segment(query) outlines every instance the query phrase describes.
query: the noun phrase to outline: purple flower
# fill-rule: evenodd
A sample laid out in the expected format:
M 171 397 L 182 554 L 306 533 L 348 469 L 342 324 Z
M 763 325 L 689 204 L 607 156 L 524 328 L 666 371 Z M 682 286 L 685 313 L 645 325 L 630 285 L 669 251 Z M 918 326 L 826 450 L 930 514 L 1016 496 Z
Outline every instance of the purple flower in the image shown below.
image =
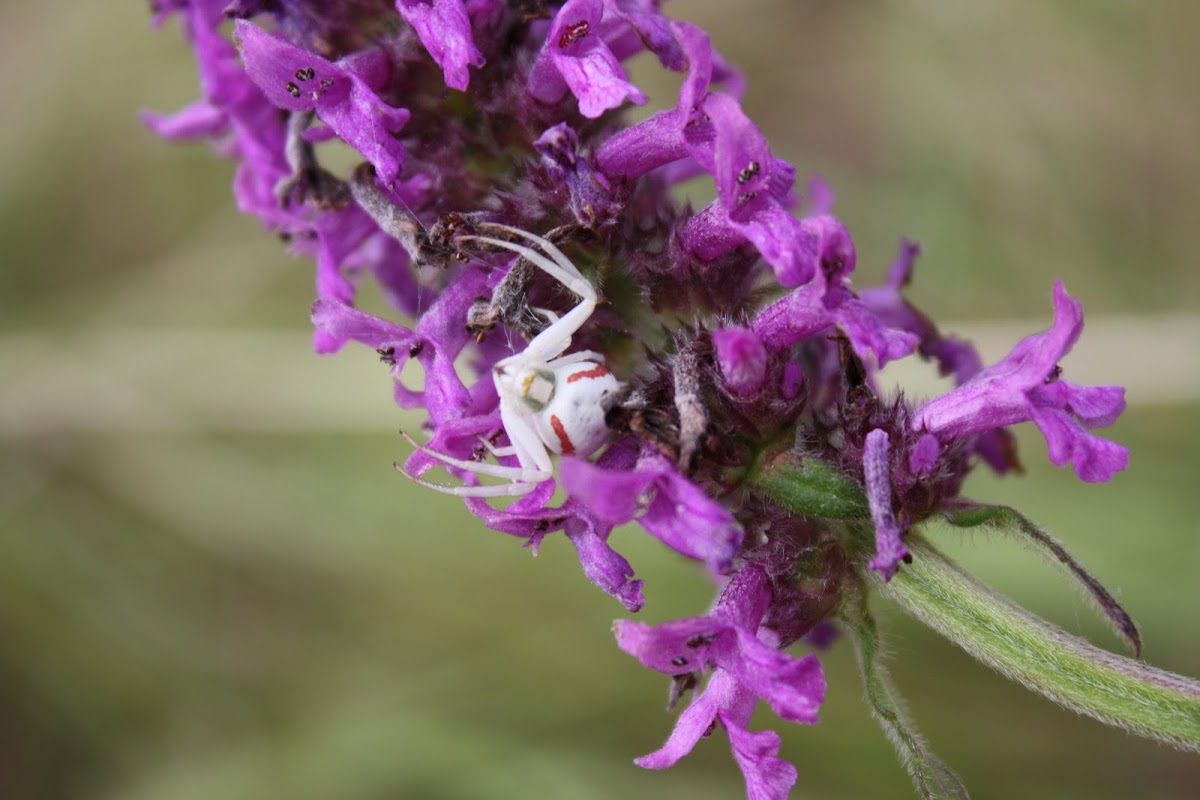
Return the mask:
M 210 138 L 218 140 L 219 150 L 240 161 L 234 189 L 244 210 L 259 214 L 271 226 L 277 222 L 279 214 L 274 195 L 274 185 L 288 175 L 288 167 L 284 153 L 284 126 L 276 110 L 241 69 L 235 48 L 219 34 L 219 27 L 223 20 L 224 0 L 205 0 L 178 5 L 170 10 L 183 13 L 185 29 L 194 46 L 203 98 L 179 112 L 166 116 L 152 112 L 142 112 L 142 120 L 159 135 L 175 140 Z M 267 197 L 271 207 L 257 201 L 243 202 L 243 197 Z
M 689 752 L 719 721 L 728 733 L 735 759 L 745 776 L 749 798 L 784 798 L 797 778 L 794 767 L 777 757 L 781 740 L 773 731 L 751 732 L 746 728 L 758 699 L 764 699 L 784 720 L 813 724 L 824 696 L 825 683 L 819 662 L 811 655 L 796 659 L 777 650 L 778 636 L 760 624 L 772 601 L 771 584 L 765 572 L 757 566 L 747 566 L 730 578 L 710 615 L 653 626 L 621 620 L 614 627 L 619 647 L 647 667 L 674 676 L 715 668 L 705 691 L 679 716 L 674 731 L 661 749 L 636 760 L 640 766 L 653 769 L 668 768 Z
M 567 123 L 561 123 L 546 130 L 533 144 L 542 157 L 541 161 L 551 180 L 565 188 L 566 202 L 575 221 L 590 228 L 596 228 L 614 218 L 621 211 L 621 205 L 613 198 L 610 184 L 603 174 L 593 170 L 586 157 L 579 150 L 578 135 Z
M 545 491 L 524 497 L 502 510 L 493 508 L 483 499 L 468 499 L 468 507 L 491 528 L 527 539 L 527 543 L 535 552 L 541 541 L 549 533 L 561 528 L 576 549 L 584 573 L 591 581 L 620 602 L 631 612 L 639 611 L 644 603 L 641 580 L 633 579 L 634 572 L 628 561 L 606 543 L 614 525 L 603 520 L 582 502 L 572 496 L 560 507 L 545 507 L 554 492 L 554 483 L 548 480 Z M 612 445 L 597 459 L 596 468 L 615 471 L 631 469 L 636 457 L 635 449 L 626 442 Z M 455 452 L 438 446 L 440 452 Z M 488 429 L 494 430 L 497 420 Z M 472 445 L 479 446 L 476 438 Z
M 940 445 L 936 436 L 924 433 L 913 447 L 909 459 L 909 468 L 915 476 L 926 476 L 933 472 L 940 454 Z
M 599 519 L 610 525 L 617 525 L 636 519 L 646 531 L 683 555 L 703 561 L 714 571 L 721 572 L 728 568 L 742 541 L 742 530 L 730 512 L 677 472 L 667 459 L 657 452 L 645 451 L 631 470 L 607 470 L 579 458 L 563 458 L 561 472 L 562 485 L 570 495 L 588 508 Z
M 460 418 L 472 410 L 472 395 L 455 372 L 454 361 L 471 338 L 461 321 L 483 287 L 484 275 L 476 270 L 469 270 L 423 314 L 414 331 L 353 308 L 335 299 L 318 301 L 313 308 L 312 317 L 314 325 L 336 339 L 357 341 L 377 350 L 390 361 L 395 381 L 395 399 L 400 407 L 426 407 L 435 421 Z M 419 391 L 410 389 L 398 379 L 405 365 L 410 358 L 417 358 L 425 372 L 424 388 Z M 484 389 L 492 384 L 489 380 L 479 382 Z
M 876 532 L 876 554 L 869 566 L 881 575 L 885 581 L 889 581 L 899 568 L 899 564 L 909 553 L 900 540 L 904 531 L 897 522 L 892 507 L 892 492 L 888 433 L 877 428 L 866 435 L 863 458 L 864 480 L 871 516 Z
M 944 337 L 930 319 L 907 301 L 901 293 L 911 280 L 915 259 L 920 253 L 920 244 L 902 238 L 899 253 L 890 268 L 884 285 L 863 290 L 860 294 L 861 303 L 882 323 L 891 328 L 907 332 L 919 337 L 918 352 L 924 358 L 933 360 L 938 364 L 940 375 L 952 375 L 959 386 L 982 370 L 982 364 L 976 350 L 970 343 L 951 337 Z
M 703 111 L 712 127 L 713 135 L 711 145 L 694 145 L 690 148 L 693 158 L 714 177 L 718 199 L 690 220 L 679 235 L 684 246 L 703 260 L 711 260 L 746 241 L 752 242 L 773 269 L 779 282 L 785 286 L 799 286 L 812 278 L 818 266 L 813 233 L 785 209 L 796 173 L 789 163 L 774 158 L 761 131 L 744 113 L 736 99 L 726 94 L 710 93 L 704 98 Z
M 605 39 L 604 33 L 617 33 L 612 24 L 605 24 L 606 3 L 602 0 L 568 0 L 556 15 L 529 77 L 529 90 L 535 98 L 545 103 L 557 103 L 570 91 L 578 99 L 580 113 L 592 119 L 620 105 L 627 99 L 639 105 L 646 102 L 646 95 L 626 79 L 618 59 Z M 622 26 L 626 23 L 613 20 Z
M 707 134 L 699 132 L 705 121 L 699 108 L 712 79 L 714 55 L 708 37 L 701 29 L 686 23 L 676 22 L 671 24 L 671 29 L 682 46 L 688 71 L 675 108 L 657 113 L 639 124 L 622 129 L 609 138 L 597 153 L 597 164 L 605 174 L 613 177 L 636 178 L 660 166 L 688 157 L 691 145 L 689 139 L 696 143 Z M 710 127 L 706 137 L 711 139 Z
M 726 383 L 734 394 L 742 397 L 751 396 L 761 389 L 766 379 L 768 353 L 762 341 L 757 334 L 750 330 L 738 327 L 732 327 L 713 331 L 712 338 L 718 367 Z
M 1047 441 L 1050 460 L 1059 467 L 1070 462 L 1081 479 L 1088 482 L 1105 482 L 1128 465 L 1128 449 L 1087 432 L 1087 428 L 1107 426 L 1116 420 L 1126 406 L 1122 386 L 1083 387 L 1061 379 L 1058 362 L 1070 351 L 1083 328 L 1082 307 L 1057 281 L 1054 288 L 1055 320 L 1049 331 L 1031 336 L 1019 343 L 1008 356 L 949 393 L 927 403 L 913 415 L 913 428 L 936 435 L 941 442 L 970 437 L 1019 422 L 1034 421 Z
M 707 36 L 699 28 L 676 22 L 671 27 L 683 47 L 689 70 L 675 108 L 658 114 L 611 137 L 596 155 L 599 166 L 607 175 L 634 178 L 656 168 L 690 156 L 699 167 L 713 176 L 719 199 L 689 221 L 679 235 L 682 246 L 704 261 L 711 261 L 747 241 L 752 242 L 775 271 L 777 277 L 784 286 L 798 286 L 811 279 L 817 265 L 812 232 L 786 210 L 796 173 L 789 163 L 775 158 L 759 128 L 745 115 L 735 97 L 707 91 L 713 77 L 714 55 Z
M 389 62 L 381 50 L 361 51 L 334 63 L 262 30 L 250 22 L 237 19 L 234 29 L 235 40 L 239 43 L 247 73 L 276 107 L 295 112 L 312 110 L 342 139 L 361 153 L 376 169 L 382 182 L 388 185 L 397 177 L 404 157 L 403 147 L 393 135 L 409 120 L 409 111 L 388 105 L 373 92 L 387 80 Z
M 853 243 L 841 222 L 829 214 L 804 218 L 800 225 L 812 254 L 811 259 L 816 268 L 810 281 L 759 312 L 752 324 L 752 329 L 769 348 L 784 348 L 833 327 L 838 327 L 845 333 L 859 358 L 872 359 L 880 366 L 910 353 L 919 341 L 916 335 L 889 326 L 856 296 L 849 286 L 849 275 L 857 262 Z
M 155 20 L 156 25 L 161 24 L 169 13 L 182 14 L 184 30 L 194 47 L 203 99 L 170 116 L 144 111 L 141 119 L 159 135 L 172 140 L 216 137 L 224 134 L 229 130 L 228 109 L 253 87 L 238 65 L 235 49 L 218 33 L 218 27 L 223 20 L 221 0 L 183 3 L 160 8 Z
M 397 0 L 396 5 L 398 11 L 416 31 L 422 43 L 438 65 L 443 68 L 446 85 L 464 92 L 469 86 L 468 66 L 481 67 L 484 63 L 484 58 L 472 40 L 471 20 L 462 0 Z
M 951 336 L 943 335 L 932 321 L 903 297 L 902 290 L 911 280 L 915 259 L 920 253 L 919 244 L 902 238 L 899 252 L 890 269 L 884 285 L 863 290 L 860 295 L 861 302 L 879 322 L 893 329 L 905 331 L 918 337 L 917 353 L 924 359 L 935 361 L 942 376 L 953 376 L 956 386 L 960 386 L 982 371 L 984 365 L 972 343 Z M 998 474 L 1021 469 L 1017 460 L 1015 439 L 1007 429 L 998 428 L 979 434 L 973 448 Z M 914 451 L 913 458 L 924 461 L 914 462 L 912 469 L 919 474 L 933 469 L 938 454 L 936 439 L 930 437 L 919 454 Z
M 353 302 L 356 288 L 341 268 L 348 258 L 375 229 L 373 222 L 357 208 L 351 208 L 344 211 L 322 214 L 317 220 L 314 239 L 301 240 L 300 247 L 315 249 L 316 271 L 316 293 L 318 298 L 348 304 Z M 314 350 L 321 354 L 333 352 L 340 348 L 345 341 L 329 335 L 324 329 L 318 328 L 314 330 Z

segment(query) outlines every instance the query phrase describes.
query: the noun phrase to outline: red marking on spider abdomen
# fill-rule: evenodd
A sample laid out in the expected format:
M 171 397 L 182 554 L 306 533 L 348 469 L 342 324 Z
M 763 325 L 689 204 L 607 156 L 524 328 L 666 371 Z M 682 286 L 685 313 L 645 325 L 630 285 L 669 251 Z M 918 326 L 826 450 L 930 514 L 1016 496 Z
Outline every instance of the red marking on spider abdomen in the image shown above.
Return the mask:
M 591 369 L 574 373 L 568 376 L 566 381 L 568 384 L 580 380 L 603 377 L 611 374 L 603 365 L 597 365 Z
M 575 452 L 575 448 L 563 424 L 557 415 L 551 415 L 549 419 L 552 428 L 559 440 L 562 454 L 566 455 L 570 455 Z

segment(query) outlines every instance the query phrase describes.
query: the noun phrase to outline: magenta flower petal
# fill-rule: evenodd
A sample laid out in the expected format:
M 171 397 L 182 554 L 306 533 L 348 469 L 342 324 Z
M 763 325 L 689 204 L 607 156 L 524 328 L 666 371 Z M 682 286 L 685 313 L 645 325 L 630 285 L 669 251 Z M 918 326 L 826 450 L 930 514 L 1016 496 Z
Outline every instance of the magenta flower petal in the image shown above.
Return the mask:
M 606 176 L 636 178 L 660 166 L 686 157 L 689 153 L 689 129 L 700 121 L 699 106 L 712 79 L 713 65 L 713 51 L 708 37 L 701 29 L 687 23 L 675 22 L 670 27 L 682 47 L 688 69 L 675 109 L 659 112 L 639 124 L 620 130 L 606 141 L 597 154 L 597 163 Z
M 788 762 L 778 757 L 781 744 L 780 736 L 773 731 L 752 732 L 739 722 L 732 711 L 720 715 L 730 741 L 735 761 L 742 771 L 745 779 L 748 800 L 786 800 L 798 777 L 796 768 Z
M 730 579 L 710 615 L 653 626 L 619 620 L 615 627 L 618 645 L 645 665 L 669 674 L 681 674 L 716 667 L 706 688 L 678 718 L 674 730 L 662 748 L 635 761 L 642 767 L 657 769 L 671 766 L 688 753 L 718 720 L 727 731 L 734 756 L 745 777 L 749 797 L 784 798 L 796 780 L 795 768 L 778 758 L 779 738 L 773 731 L 750 732 L 746 728 L 758 699 L 765 699 L 780 716 L 791 721 L 812 723 L 824 696 L 825 684 L 819 663 L 813 655 L 798 659 L 779 652 L 773 645 L 779 641 L 772 631 L 758 627 L 770 604 L 772 592 L 765 572 L 757 567 L 745 567 Z
M 416 31 L 423 45 L 438 65 L 442 67 L 446 85 L 464 92 L 469 86 L 468 66 L 480 67 L 485 63 L 484 58 L 473 42 L 470 18 L 462 0 L 397 0 L 396 5 L 399 12 Z
M 713 331 L 712 337 L 717 363 L 723 377 L 733 393 L 743 397 L 752 395 L 760 390 L 766 379 L 768 353 L 761 339 L 752 331 L 743 328 L 733 327 Z
M 649 491 L 657 478 L 656 474 L 636 470 L 622 471 L 606 471 L 586 460 L 568 457 L 561 460 L 561 481 L 568 494 L 591 510 L 598 518 L 610 524 L 617 525 L 631 521 L 643 501 L 642 494 Z
M 731 697 L 740 690 L 735 679 L 723 672 L 719 671 L 713 675 L 705 689 L 678 717 L 673 730 L 665 744 L 658 750 L 636 759 L 634 763 L 646 769 L 664 769 L 672 766 L 691 752 L 697 742 L 710 732 L 723 705 L 730 705 Z M 753 697 L 742 688 L 741 693 L 748 695 L 753 702 Z
M 763 699 L 782 718 L 788 721 L 815 724 L 818 720 L 819 707 L 824 697 L 825 683 L 820 663 L 815 655 L 807 655 L 799 659 L 786 655 L 742 628 L 738 633 L 738 660 L 727 669 L 757 696 Z
M 351 339 L 362 343 L 374 349 L 403 346 L 415 337 L 414 332 L 402 326 L 382 319 L 335 300 L 319 300 L 312 306 L 312 323 L 333 336 L 343 339 Z
M 720 572 L 728 568 L 742 541 L 743 532 L 731 513 L 709 497 L 697 486 L 676 472 L 663 457 L 656 456 L 660 463 L 656 494 L 647 506 L 638 521 L 649 533 L 682 554 L 704 561 L 711 569 Z
M 1059 378 L 1036 389 L 1038 398 L 1049 405 L 1066 410 L 1082 424 L 1089 427 L 1105 427 L 1112 424 L 1126 408 L 1124 387 L 1114 386 L 1085 387 Z
M 1070 463 L 1081 480 L 1092 483 L 1109 481 L 1115 473 L 1125 469 L 1128 464 L 1128 450 L 1120 445 L 1092 434 L 1085 430 L 1069 412 L 1054 407 L 1031 404 L 1030 417 L 1046 439 L 1050 461 L 1059 467 Z
M 833 324 L 833 318 L 825 304 L 825 282 L 819 279 L 799 287 L 760 311 L 753 321 L 751 329 L 769 348 L 782 349 L 828 328 Z
M 244 20 L 236 20 L 234 30 L 249 76 L 275 106 L 291 111 L 315 110 L 319 118 L 374 165 L 382 183 L 391 183 L 398 175 L 404 156 L 403 147 L 393 135 L 409 120 L 409 111 L 386 104 L 372 91 L 386 76 L 388 69 L 386 57 L 379 51 L 366 51 L 349 57 L 336 64 L 271 34 Z
M 727 653 L 737 649 L 736 625 L 709 615 L 677 620 L 658 625 L 621 620 L 614 623 L 614 631 L 619 648 L 637 659 L 643 666 L 665 674 L 674 675 L 706 669 L 713 651 Z
M 583 569 L 588 578 L 606 592 L 616 598 L 631 612 L 637 612 L 644 603 L 641 580 L 633 579 L 634 571 L 628 561 L 609 546 L 607 542 L 607 528 L 601 536 L 597 529 L 578 518 L 572 518 L 566 524 L 565 533 L 576 549 Z
M 636 519 L 646 531 L 683 555 L 701 560 L 717 571 L 727 569 L 741 542 L 742 531 L 730 512 L 677 472 L 665 458 L 654 453 L 643 455 L 632 471 L 605 470 L 580 458 L 563 458 L 561 466 L 561 482 L 568 493 L 608 524 L 617 525 Z
M 847 296 L 838 303 L 834 314 L 839 328 L 846 333 L 854 351 L 861 358 L 873 357 L 877 365 L 881 367 L 894 360 L 902 358 L 913 352 L 920 342 L 917 335 L 888 326 L 856 298 Z
M 158 135 L 166 139 L 176 141 L 200 138 L 210 138 L 225 132 L 228 127 L 228 117 L 226 111 L 205 100 L 200 100 L 173 114 L 165 115 L 150 111 L 142 111 L 139 115 L 143 123 Z
M 690 142 L 690 152 L 700 165 L 713 175 L 718 197 L 717 201 L 687 224 L 681 234 L 686 246 L 703 259 L 710 260 L 745 241 L 751 241 L 774 270 L 778 280 L 785 286 L 798 286 L 811 279 L 817 265 L 811 234 L 781 205 L 794 181 L 794 171 L 789 165 L 774 158 L 762 133 L 745 114 L 736 99 L 720 93 L 709 93 L 703 100 L 703 110 L 712 124 L 713 141 Z
M 1123 388 L 1117 387 L 1081 387 L 1059 379 L 1058 361 L 1068 353 L 1084 327 L 1080 303 L 1067 294 L 1061 282 L 1056 282 L 1054 291 L 1055 321 L 1048 331 L 1025 338 L 1008 356 L 949 393 L 927 403 L 914 414 L 914 427 L 936 435 L 942 441 L 967 438 L 1024 421 L 1035 421 L 1047 440 L 1052 462 L 1062 466 L 1070 461 L 1081 479 L 1091 482 L 1108 480 L 1127 465 L 1127 449 L 1088 433 L 1082 425 L 1100 426 L 1113 422 L 1124 408 Z
M 909 468 L 914 474 L 920 476 L 930 474 L 936 465 L 941 449 L 937 437 L 930 434 L 925 434 L 920 437 L 910 453 Z
M 618 60 L 601 35 L 601 25 L 605 7 L 603 0 L 568 0 L 557 13 L 546 40 L 530 75 L 529 90 L 535 98 L 546 103 L 556 103 L 569 91 L 577 98 L 580 112 L 586 117 L 595 118 L 629 100 L 637 104 L 645 104 L 646 98 L 643 92 L 627 80 Z
M 764 572 L 756 566 L 742 569 L 730 579 L 711 615 L 674 621 L 656 626 L 620 620 L 614 625 L 618 646 L 649 668 L 668 674 L 679 674 L 705 670 L 711 665 L 727 672 L 765 701 L 784 719 L 795 722 L 814 723 L 826 689 L 820 665 L 814 655 L 798 659 L 783 653 L 763 640 L 779 641 L 776 636 L 759 625 L 771 602 L 772 593 Z

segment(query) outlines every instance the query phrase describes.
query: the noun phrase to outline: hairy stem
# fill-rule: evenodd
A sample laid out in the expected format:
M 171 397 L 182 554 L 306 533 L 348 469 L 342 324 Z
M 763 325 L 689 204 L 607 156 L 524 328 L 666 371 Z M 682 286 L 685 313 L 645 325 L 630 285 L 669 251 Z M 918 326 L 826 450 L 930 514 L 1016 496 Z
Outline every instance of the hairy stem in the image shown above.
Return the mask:
M 841 619 L 854 643 L 862 674 L 867 702 L 912 778 L 918 793 L 924 800 L 967 800 L 969 795 L 960 778 L 930 750 L 907 713 L 887 670 L 883 643 L 874 618 L 869 611 L 866 587 L 861 584 L 848 594 L 841 610 Z
M 879 591 L 978 659 L 1020 683 L 1077 712 L 1137 734 L 1169 743 L 1182 749 L 1200 752 L 1200 682 L 1157 669 L 1140 661 L 1109 653 L 1040 619 L 980 583 L 914 531 L 905 541 L 914 558 L 887 584 L 877 581 Z

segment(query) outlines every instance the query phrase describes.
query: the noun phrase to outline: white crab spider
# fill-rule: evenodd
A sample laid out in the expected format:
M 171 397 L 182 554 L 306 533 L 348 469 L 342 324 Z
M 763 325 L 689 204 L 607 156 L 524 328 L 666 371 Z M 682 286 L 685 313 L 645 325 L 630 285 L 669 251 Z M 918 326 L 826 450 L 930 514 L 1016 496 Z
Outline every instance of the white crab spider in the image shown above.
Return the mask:
M 476 241 L 517 253 L 577 294 L 581 302 L 560 317 L 545 309 L 534 309 L 551 322 L 527 344 L 526 350 L 501 360 L 493 368 L 493 378 L 499 397 L 501 423 L 511 445 L 499 449 L 482 440 L 493 456 L 515 455 L 519 465 L 515 467 L 453 458 L 420 445 L 404 434 L 415 447 L 446 464 L 474 474 L 503 478 L 510 483 L 482 486 L 444 486 L 413 478 L 420 484 L 444 493 L 469 497 L 521 496 L 553 477 L 553 465 L 550 453 L 589 456 L 607 442 L 606 401 L 621 389 L 619 382 L 603 365 L 603 356 L 590 350 L 563 355 L 574 335 L 591 316 L 598 301 L 594 287 L 556 246 L 542 237 L 505 225 L 486 223 L 485 227 L 522 237 L 542 250 L 494 237 L 466 235 L 457 238 Z

